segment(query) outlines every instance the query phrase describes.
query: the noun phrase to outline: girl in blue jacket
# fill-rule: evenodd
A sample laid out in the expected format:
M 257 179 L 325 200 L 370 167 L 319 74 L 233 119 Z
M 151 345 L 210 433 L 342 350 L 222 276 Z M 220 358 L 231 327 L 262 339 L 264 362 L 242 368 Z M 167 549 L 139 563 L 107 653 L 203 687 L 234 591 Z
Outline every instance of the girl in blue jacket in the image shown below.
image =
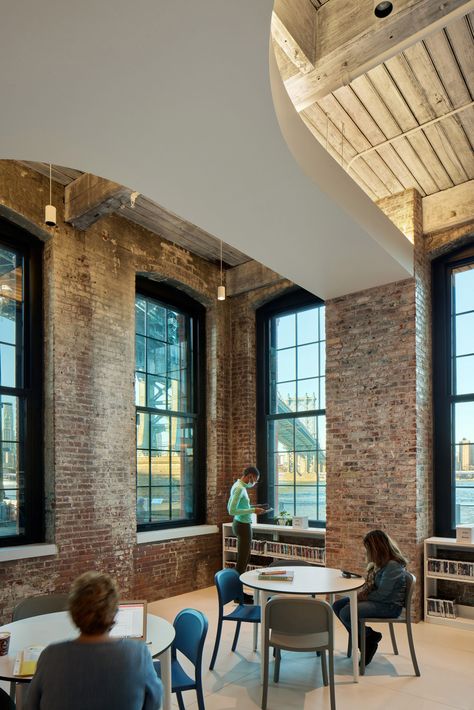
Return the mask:
M 366 535 L 363 541 L 366 549 L 368 565 L 365 585 L 358 594 L 358 619 L 375 617 L 386 618 L 397 618 L 401 613 L 405 602 L 406 584 L 406 571 L 407 561 L 395 542 L 382 530 L 373 530 Z M 366 626 L 366 654 L 365 665 L 369 664 L 374 656 L 383 635 Z M 336 601 L 333 606 L 334 611 L 350 634 L 351 627 L 349 597 L 345 597 Z M 359 639 L 361 631 L 359 626 Z

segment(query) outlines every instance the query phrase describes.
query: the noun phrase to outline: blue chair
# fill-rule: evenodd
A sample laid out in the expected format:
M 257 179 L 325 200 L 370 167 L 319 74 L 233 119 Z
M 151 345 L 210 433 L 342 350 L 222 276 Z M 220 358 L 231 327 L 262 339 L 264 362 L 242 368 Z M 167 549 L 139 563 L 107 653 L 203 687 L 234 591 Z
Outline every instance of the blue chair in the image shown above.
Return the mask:
M 202 683 L 202 655 L 208 628 L 208 620 L 202 612 L 188 608 L 178 613 L 173 623 L 175 631 L 175 638 L 172 645 L 171 654 L 172 692 L 176 692 L 179 710 L 185 710 L 182 695 L 182 691 L 196 690 L 197 700 L 199 710 L 205 710 Z M 178 650 L 194 665 L 195 675 L 194 680 L 185 672 L 177 657 Z M 157 674 L 161 679 L 161 672 L 160 661 L 155 661 L 154 666 Z
M 244 604 L 244 599 L 243 586 L 241 582 L 237 571 L 229 568 L 218 571 L 215 575 L 215 582 L 218 594 L 219 610 L 218 624 L 214 648 L 209 669 L 213 670 L 217 656 L 221 635 L 223 621 L 233 621 L 237 624 L 232 646 L 232 652 L 236 649 L 242 622 L 256 623 L 260 623 L 261 619 L 261 610 L 259 605 L 248 605 Z M 238 606 L 233 609 L 229 614 L 224 614 L 224 606 L 230 602 L 238 600 Z

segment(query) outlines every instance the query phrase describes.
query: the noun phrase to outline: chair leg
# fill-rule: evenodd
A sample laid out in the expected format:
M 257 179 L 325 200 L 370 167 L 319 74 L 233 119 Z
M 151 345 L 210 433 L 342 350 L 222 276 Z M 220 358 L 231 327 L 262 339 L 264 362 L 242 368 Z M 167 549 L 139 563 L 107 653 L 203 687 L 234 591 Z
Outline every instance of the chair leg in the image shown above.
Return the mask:
M 393 623 L 389 622 L 389 627 L 392 645 L 394 654 L 397 655 L 399 654 L 395 635 L 394 627 Z
M 232 651 L 234 652 L 236 648 L 239 636 L 241 626 L 241 622 L 239 620 L 236 625 L 236 629 L 232 646 Z
M 196 683 L 196 692 L 197 698 L 198 710 L 205 710 L 204 698 L 203 694 L 202 685 L 202 680 L 200 679 L 199 683 Z
M 275 652 L 274 673 L 274 682 L 277 683 L 279 682 L 280 671 L 281 655 L 281 651 L 280 649 L 275 647 Z
M 351 657 L 352 653 L 352 638 L 350 633 L 349 631 L 348 641 L 347 652 L 347 656 L 348 658 Z
M 320 652 L 321 658 L 321 666 L 322 670 L 323 682 L 324 686 L 328 686 L 328 673 L 326 657 L 326 652 L 327 651 L 323 650 Z
M 330 695 L 330 704 L 331 710 L 336 710 L 335 690 L 334 675 L 334 651 L 332 647 L 328 648 L 329 660 L 329 673 Z
M 406 624 L 407 630 L 407 634 L 411 657 L 416 677 L 421 675 L 418 664 L 415 651 L 412 632 L 411 623 L 409 619 Z
M 360 641 L 360 674 L 361 676 L 365 674 L 365 666 L 366 644 L 366 629 L 364 623 L 361 624 Z
M 264 646 L 263 653 L 263 674 L 262 697 L 262 701 L 261 706 L 262 710 L 266 710 L 267 706 L 268 687 L 269 663 L 269 646 L 267 641 Z
M 181 691 L 176 691 L 177 700 L 178 704 L 179 710 L 185 710 L 185 707 L 183 702 L 182 693 Z
M 214 648 L 209 668 L 211 670 L 213 670 L 217 656 L 219 646 L 221 637 L 222 627 L 222 623 L 223 621 L 221 617 L 219 617 Z

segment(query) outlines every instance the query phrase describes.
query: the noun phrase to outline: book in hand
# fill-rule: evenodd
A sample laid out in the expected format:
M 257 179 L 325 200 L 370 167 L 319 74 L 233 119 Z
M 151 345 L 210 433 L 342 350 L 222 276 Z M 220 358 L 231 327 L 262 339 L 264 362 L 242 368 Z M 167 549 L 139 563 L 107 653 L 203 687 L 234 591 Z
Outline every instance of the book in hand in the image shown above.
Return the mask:
M 31 646 L 21 651 L 17 654 L 14 666 L 13 675 L 23 677 L 33 676 L 36 670 L 38 660 L 41 653 L 45 647 L 43 646 Z
M 293 581 L 294 575 L 294 570 L 289 570 L 273 568 L 267 570 L 263 570 L 259 572 L 258 577 L 259 580 L 277 581 Z

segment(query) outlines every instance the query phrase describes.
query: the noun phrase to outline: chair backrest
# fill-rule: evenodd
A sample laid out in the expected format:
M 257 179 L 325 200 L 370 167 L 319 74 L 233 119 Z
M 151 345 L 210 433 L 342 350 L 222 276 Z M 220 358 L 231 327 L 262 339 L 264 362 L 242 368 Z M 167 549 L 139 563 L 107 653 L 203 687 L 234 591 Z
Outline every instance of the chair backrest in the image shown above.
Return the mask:
M 6 692 L 2 689 L 0 689 L 0 710 L 15 710 L 15 706 L 16 707 L 14 702 Z
M 176 651 L 183 653 L 190 662 L 194 665 L 196 669 L 200 670 L 205 639 L 208 631 L 208 621 L 205 615 L 200 611 L 188 608 L 179 612 L 173 623 L 175 631 L 175 639 L 173 643 L 172 652 L 173 657 L 176 658 Z
M 52 594 L 50 595 L 44 595 L 28 597 L 17 604 L 13 612 L 12 621 L 15 621 L 40 615 L 68 610 L 68 594 Z
M 297 558 L 287 558 L 285 559 L 275 559 L 270 563 L 269 567 L 275 567 L 296 566 L 303 566 L 314 567 L 311 563 L 301 559 Z
M 332 645 L 333 623 L 333 612 L 331 607 L 327 602 L 307 597 L 290 597 L 286 595 L 272 597 L 265 607 L 265 620 L 266 628 L 285 634 L 298 636 L 308 634 L 327 633 L 329 644 Z
M 237 571 L 231 568 L 227 568 L 219 571 L 215 574 L 215 582 L 218 593 L 220 607 L 223 607 L 225 604 L 238 599 L 242 604 L 244 600 L 243 591 L 243 586 Z
M 410 572 L 406 569 L 406 583 L 405 600 L 406 618 L 409 619 L 411 618 L 411 603 L 412 597 L 415 587 L 416 581 L 416 577 Z

